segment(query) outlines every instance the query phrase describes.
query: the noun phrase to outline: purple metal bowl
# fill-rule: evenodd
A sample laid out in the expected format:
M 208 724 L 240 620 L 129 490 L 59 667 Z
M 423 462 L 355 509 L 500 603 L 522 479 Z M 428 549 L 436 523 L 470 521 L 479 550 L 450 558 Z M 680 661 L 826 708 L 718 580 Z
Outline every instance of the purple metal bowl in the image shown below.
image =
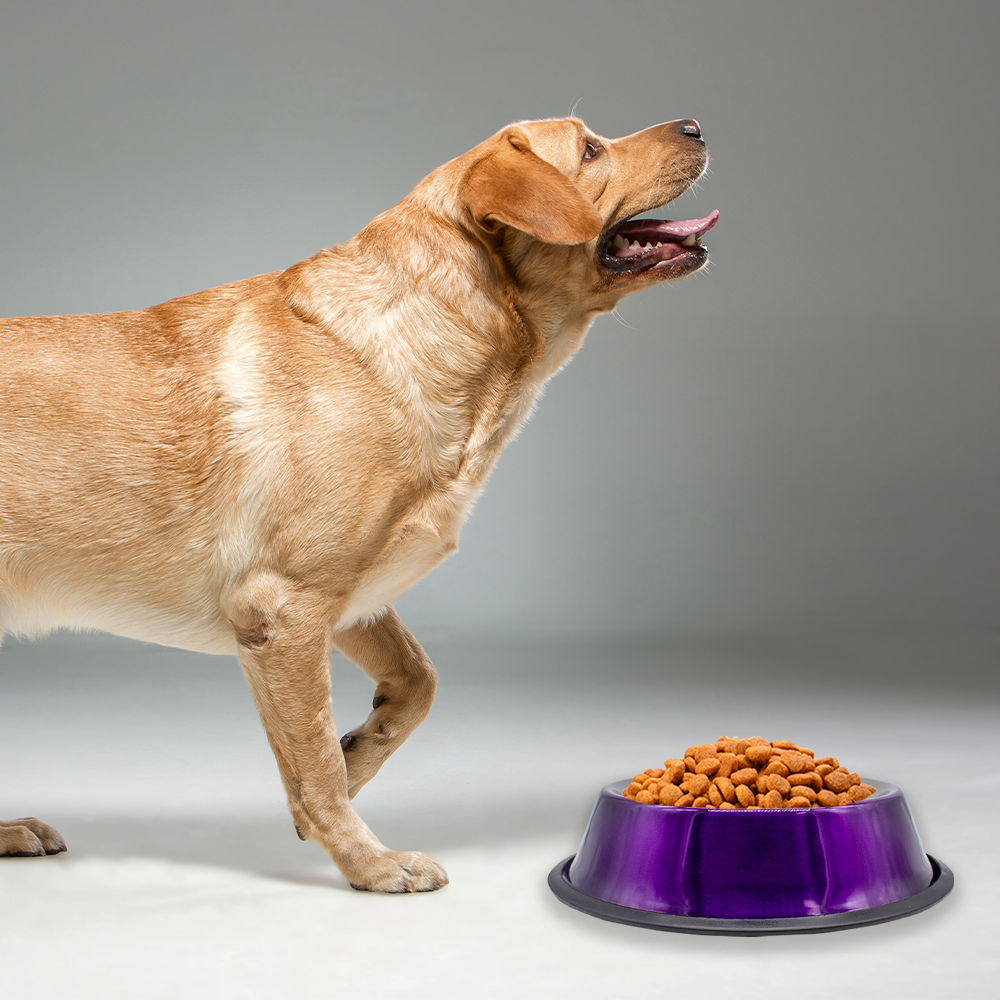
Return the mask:
M 879 922 L 922 909 L 946 895 L 954 881 L 949 869 L 925 855 L 905 798 L 895 785 L 864 779 L 877 790 L 870 798 L 847 806 L 804 809 L 727 810 L 686 808 L 642 804 L 622 796 L 627 780 L 602 788 L 577 855 L 553 869 L 549 884 L 565 903 L 609 919 L 671 929 L 729 933 L 761 933 L 832 929 L 850 924 Z

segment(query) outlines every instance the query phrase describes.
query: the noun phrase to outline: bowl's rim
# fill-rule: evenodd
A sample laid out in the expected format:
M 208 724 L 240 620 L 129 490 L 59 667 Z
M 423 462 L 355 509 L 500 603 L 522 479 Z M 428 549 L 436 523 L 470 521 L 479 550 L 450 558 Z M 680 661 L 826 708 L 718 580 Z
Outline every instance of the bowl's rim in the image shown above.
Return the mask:
M 710 808 L 689 806 L 671 806 L 658 803 L 641 803 L 622 794 L 624 790 L 634 779 L 628 778 L 610 783 L 601 789 L 600 796 L 607 795 L 628 803 L 630 807 L 645 809 L 652 807 L 663 810 L 689 811 L 695 809 L 714 815 L 732 815 L 751 814 L 756 816 L 763 815 L 779 815 L 790 813 L 818 812 L 823 814 L 870 805 L 875 801 L 902 794 L 900 787 L 886 781 L 861 777 L 861 782 L 877 789 L 873 794 L 857 802 L 834 806 L 764 808 L 754 809 L 741 808 L 733 809 Z
M 885 922 L 911 915 L 931 907 L 945 897 L 954 886 L 954 875 L 948 867 L 930 855 L 926 855 L 932 869 L 932 880 L 928 887 L 902 900 L 873 907 L 837 913 L 795 917 L 748 918 L 699 917 L 643 910 L 605 901 L 588 895 L 572 885 L 568 878 L 569 868 L 575 858 L 574 854 L 555 866 L 548 875 L 548 885 L 560 901 L 577 910 L 608 921 L 658 930 L 707 935 L 758 936 L 786 934 L 820 933 Z M 826 812 L 839 807 L 823 807 Z M 772 810 L 766 812 L 779 813 L 783 810 Z

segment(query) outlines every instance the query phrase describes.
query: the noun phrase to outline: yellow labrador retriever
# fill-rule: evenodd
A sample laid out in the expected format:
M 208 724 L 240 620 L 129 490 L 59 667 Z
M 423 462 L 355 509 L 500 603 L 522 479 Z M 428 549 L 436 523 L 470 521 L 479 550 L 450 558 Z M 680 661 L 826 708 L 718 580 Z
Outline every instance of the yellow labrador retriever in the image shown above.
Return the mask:
M 678 119 L 614 141 L 597 136 L 578 118 L 518 122 L 431 173 L 407 197 L 351 239 L 290 267 L 130 313 L 0 320 L 0 631 L 30 637 L 54 628 L 88 628 L 197 651 L 237 654 L 270 740 L 299 836 L 322 843 L 354 888 L 390 892 L 433 890 L 448 882 L 443 868 L 424 854 L 386 849 L 359 817 L 349 801 L 427 715 L 436 689 L 436 669 L 391 607 L 393 600 L 455 549 L 459 530 L 502 450 L 529 415 L 544 384 L 577 350 L 596 315 L 612 310 L 623 295 L 697 271 L 709 256 L 699 240 L 719 214 L 685 222 L 635 218 L 679 196 L 704 172 L 707 156 L 697 121 Z M 331 716 L 330 658 L 336 646 L 376 683 L 372 714 L 338 742 Z M 53 853 L 64 848 L 56 832 L 35 819 L 0 824 L 0 853 Z

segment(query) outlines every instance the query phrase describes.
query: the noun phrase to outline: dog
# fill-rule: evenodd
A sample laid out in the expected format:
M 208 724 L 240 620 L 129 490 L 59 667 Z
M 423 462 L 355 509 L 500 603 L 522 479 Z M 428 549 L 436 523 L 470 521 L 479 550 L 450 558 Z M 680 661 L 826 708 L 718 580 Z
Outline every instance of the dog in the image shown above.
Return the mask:
M 697 120 L 675 120 L 614 140 L 598 136 L 577 118 L 517 122 L 430 173 L 409 195 L 350 239 L 279 272 L 261 275 L 134 312 L 0 320 L 0 631 L 31 638 L 54 628 L 87 628 L 196 651 L 237 655 L 273 749 L 298 836 L 320 842 L 355 889 L 389 892 L 430 891 L 448 883 L 443 868 L 422 853 L 386 849 L 357 814 L 350 801 L 427 715 L 438 683 L 435 668 L 394 610 L 391 602 L 455 549 L 459 530 L 505 445 L 528 418 L 544 385 L 575 353 L 596 316 L 611 311 L 624 295 L 691 274 L 709 259 L 701 240 L 719 215 L 681 222 L 637 218 L 674 200 L 704 173 L 708 156 Z M 330 659 L 335 646 L 376 682 L 368 720 L 338 741 L 331 715 Z M 53 828 L 26 818 L 0 826 L 0 854 L 54 853 L 65 847 Z

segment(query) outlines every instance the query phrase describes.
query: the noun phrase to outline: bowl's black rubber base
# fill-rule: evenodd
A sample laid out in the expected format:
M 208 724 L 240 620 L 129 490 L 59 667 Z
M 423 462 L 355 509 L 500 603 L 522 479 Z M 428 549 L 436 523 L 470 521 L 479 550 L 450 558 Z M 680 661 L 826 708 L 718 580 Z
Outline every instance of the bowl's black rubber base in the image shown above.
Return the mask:
M 950 892 L 954 884 L 954 875 L 948 867 L 928 855 L 933 871 L 932 880 L 928 888 L 904 900 L 865 909 L 823 915 L 783 918 L 754 918 L 750 919 L 703 917 L 655 912 L 618 905 L 588 896 L 570 884 L 566 876 L 574 855 L 555 866 L 548 876 L 549 887 L 562 902 L 578 910 L 605 920 L 653 929 L 686 933 L 753 936 L 805 933 L 820 933 L 885 922 L 917 913 L 937 903 Z

